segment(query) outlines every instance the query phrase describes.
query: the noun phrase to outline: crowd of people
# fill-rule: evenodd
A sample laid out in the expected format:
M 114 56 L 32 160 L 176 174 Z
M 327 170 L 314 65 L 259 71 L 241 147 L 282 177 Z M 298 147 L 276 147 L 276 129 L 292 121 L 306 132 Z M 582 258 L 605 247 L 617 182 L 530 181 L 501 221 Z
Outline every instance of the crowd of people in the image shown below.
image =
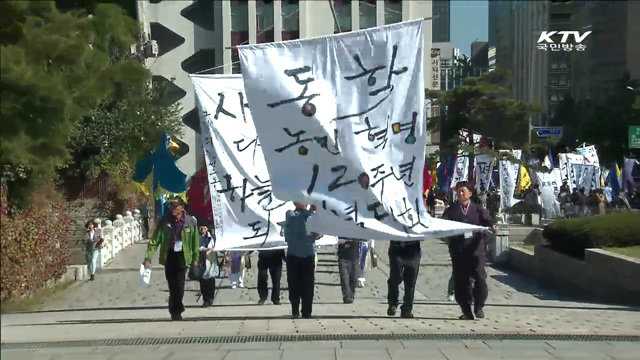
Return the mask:
M 165 276 L 169 289 L 169 310 L 172 320 L 181 320 L 184 311 L 183 298 L 186 278 L 199 281 L 204 308 L 213 306 L 217 278 L 222 268 L 228 265 L 231 288 L 244 287 L 244 268 L 251 268 L 249 252 L 229 251 L 219 255 L 215 250 L 215 240 L 206 224 L 198 223 L 196 219 L 185 211 L 185 203 L 181 198 L 174 198 L 170 203 L 169 211 L 159 220 L 149 242 L 143 263 L 148 268 L 155 254 L 159 249 L 159 263 L 165 267 Z M 287 211 L 283 229 L 287 249 L 259 250 L 258 255 L 258 285 L 259 305 L 265 304 L 268 298 L 268 278 L 271 277 L 272 288 L 270 300 L 275 305 L 280 305 L 280 286 L 283 264 L 286 264 L 288 292 L 292 318 L 311 318 L 313 313 L 313 303 L 317 262 L 317 249 L 315 242 L 323 235 L 307 231 L 307 221 L 316 209 L 312 205 L 296 202 L 295 209 Z M 452 261 L 453 272 L 450 287 L 462 311 L 460 319 L 467 320 L 484 317 L 483 309 L 487 294 L 484 241 L 481 232 L 471 232 L 444 239 L 448 245 Z M 420 241 L 390 241 L 388 252 L 389 266 L 387 315 L 395 317 L 400 303 L 399 285 L 404 283 L 404 293 L 399 315 L 404 318 L 413 318 L 413 300 L 422 256 Z M 365 286 L 365 271 L 377 263 L 374 241 L 340 237 L 336 248 L 343 302 L 348 305 L 355 301 L 357 288 Z M 461 182 L 456 185 L 456 201 L 446 208 L 441 218 L 498 230 L 489 214 L 481 205 L 472 203 L 473 186 L 467 182 Z

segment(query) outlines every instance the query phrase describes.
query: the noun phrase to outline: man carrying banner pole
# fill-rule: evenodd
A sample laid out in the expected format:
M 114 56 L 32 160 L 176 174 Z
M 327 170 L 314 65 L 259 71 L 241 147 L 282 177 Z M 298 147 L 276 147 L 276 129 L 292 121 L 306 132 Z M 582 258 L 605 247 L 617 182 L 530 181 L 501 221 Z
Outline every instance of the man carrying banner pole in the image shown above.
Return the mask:
M 453 236 L 448 238 L 449 251 L 451 256 L 453 270 L 455 294 L 456 301 L 460 306 L 463 313 L 460 320 L 474 320 L 474 313 L 476 318 L 484 318 L 483 308 L 488 295 L 485 267 L 485 247 L 481 232 L 470 232 L 459 236 Z M 479 205 L 470 202 L 472 185 L 465 181 L 456 183 L 457 203 L 454 203 L 444 211 L 442 218 L 469 224 L 492 227 L 494 232 L 499 231 L 487 211 Z M 475 281 L 472 289 L 471 279 Z M 475 305 L 472 313 L 471 304 Z
M 292 318 L 298 318 L 301 314 L 303 318 L 311 318 L 315 283 L 315 265 L 314 261 L 315 255 L 315 241 L 320 238 L 320 234 L 314 233 L 308 234 L 306 225 L 310 214 L 309 205 L 295 201 L 295 210 L 291 210 L 287 211 L 284 227 L 284 237 L 288 246 L 287 261 L 287 276 L 289 291 L 289 298 L 292 309 Z
M 416 282 L 418 275 L 421 257 L 421 249 L 419 241 L 391 241 L 388 250 L 390 272 L 388 282 L 388 307 L 387 314 L 390 316 L 395 316 L 399 301 L 399 285 L 404 281 L 404 295 L 401 313 L 401 318 L 413 318 L 412 312 Z

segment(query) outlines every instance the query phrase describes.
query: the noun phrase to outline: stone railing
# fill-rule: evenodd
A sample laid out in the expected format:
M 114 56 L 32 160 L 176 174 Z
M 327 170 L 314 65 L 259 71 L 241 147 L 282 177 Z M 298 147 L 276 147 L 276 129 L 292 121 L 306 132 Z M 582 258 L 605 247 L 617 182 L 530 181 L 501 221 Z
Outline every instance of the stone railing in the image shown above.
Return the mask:
M 113 221 L 106 219 L 101 229 L 101 233 L 105 243 L 104 247 L 100 252 L 101 261 L 99 263 L 99 267 L 104 266 L 108 261 L 112 259 L 121 251 L 127 247 L 142 240 L 141 236 L 142 232 L 142 225 L 140 211 L 136 209 L 132 212 L 126 210 L 124 217 L 120 214 L 116 215 Z

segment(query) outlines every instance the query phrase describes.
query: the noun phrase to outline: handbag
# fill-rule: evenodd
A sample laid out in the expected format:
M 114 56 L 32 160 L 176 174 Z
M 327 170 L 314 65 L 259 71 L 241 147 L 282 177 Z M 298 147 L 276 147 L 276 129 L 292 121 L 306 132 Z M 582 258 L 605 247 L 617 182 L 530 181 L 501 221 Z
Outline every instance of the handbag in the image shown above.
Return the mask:
M 203 270 L 201 266 L 197 265 L 191 265 L 190 270 L 189 268 L 188 276 L 190 280 L 197 280 L 201 279 L 203 274 Z
M 104 247 L 104 240 L 100 239 L 96 244 L 95 247 L 98 249 L 103 249 Z

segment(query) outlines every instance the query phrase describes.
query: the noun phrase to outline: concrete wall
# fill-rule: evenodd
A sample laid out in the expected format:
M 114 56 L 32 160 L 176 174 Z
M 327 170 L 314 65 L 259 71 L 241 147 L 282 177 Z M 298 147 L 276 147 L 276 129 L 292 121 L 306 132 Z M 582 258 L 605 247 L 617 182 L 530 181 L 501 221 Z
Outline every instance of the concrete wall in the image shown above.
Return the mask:
M 510 248 L 509 265 L 515 270 L 522 273 L 544 285 L 568 291 L 585 299 L 596 301 L 640 305 L 640 282 L 638 278 L 640 271 L 640 259 L 616 254 L 599 249 L 586 249 L 585 254 L 585 260 L 583 261 L 559 253 L 544 245 L 537 245 L 532 252 L 525 249 L 515 248 Z

